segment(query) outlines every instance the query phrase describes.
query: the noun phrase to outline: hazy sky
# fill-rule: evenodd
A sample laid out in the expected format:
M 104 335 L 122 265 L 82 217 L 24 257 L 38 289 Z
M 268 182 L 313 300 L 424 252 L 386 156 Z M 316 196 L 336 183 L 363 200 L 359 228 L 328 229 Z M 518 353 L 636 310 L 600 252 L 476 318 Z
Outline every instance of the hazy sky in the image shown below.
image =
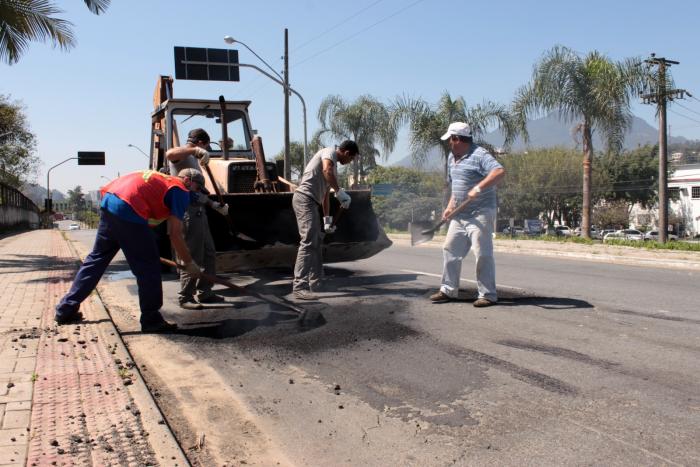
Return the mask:
M 108 154 L 106 167 L 77 166 L 73 160 L 51 171 L 51 186 L 63 191 L 81 184 L 84 190 L 95 189 L 111 177 L 145 167 L 147 159 L 129 144 L 148 150 L 153 91 L 158 75 L 174 75 L 173 46 L 226 48 L 223 38 L 226 34 L 242 40 L 281 72 L 285 28 L 290 29 L 290 84 L 304 96 L 308 107 L 309 139 L 318 126 L 316 112 L 323 97 L 337 93 L 349 101 L 365 93 L 386 101 L 402 93 L 435 102 L 445 89 L 472 104 L 487 100 L 508 104 L 517 88 L 530 79 L 534 63 L 556 43 L 585 53 L 595 49 L 616 60 L 632 56 L 646 57 L 651 51 L 681 63 L 671 69 L 678 88 L 685 88 L 700 99 L 700 58 L 697 52 L 700 1 L 665 1 L 661 13 L 657 1 L 530 1 L 358 0 L 354 2 L 329 0 L 248 1 L 114 0 L 106 14 L 93 16 L 80 0 L 58 0 L 66 18 L 74 23 L 78 46 L 67 53 L 35 42 L 17 65 L 1 65 L 0 92 L 24 103 L 31 127 L 38 138 L 38 154 L 44 163 L 38 183 L 45 185 L 46 169 L 82 150 L 103 150 Z M 251 70 L 242 69 L 240 83 L 207 83 L 195 81 L 175 81 L 175 97 L 216 99 L 222 93 L 228 100 L 252 99 L 251 119 L 265 143 L 266 154 L 271 157 L 283 147 L 283 94 L 279 85 Z M 700 100 L 690 99 L 673 105 L 668 115 L 672 134 L 700 140 Z M 301 106 L 295 97 L 291 97 L 291 139 L 303 141 Z M 653 107 L 635 104 L 634 113 L 657 127 Z M 390 161 L 406 155 L 405 131 Z M 254 55 L 239 47 L 241 63 L 259 64 Z

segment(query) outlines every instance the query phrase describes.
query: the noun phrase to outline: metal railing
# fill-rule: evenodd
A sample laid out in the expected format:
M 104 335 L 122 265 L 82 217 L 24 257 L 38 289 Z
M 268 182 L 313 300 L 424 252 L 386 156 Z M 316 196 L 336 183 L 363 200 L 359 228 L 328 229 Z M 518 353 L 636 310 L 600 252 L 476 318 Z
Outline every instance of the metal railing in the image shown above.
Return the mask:
M 4 183 L 0 182 L 0 230 L 10 230 L 20 228 L 38 228 L 40 222 L 39 207 L 30 199 L 15 188 Z

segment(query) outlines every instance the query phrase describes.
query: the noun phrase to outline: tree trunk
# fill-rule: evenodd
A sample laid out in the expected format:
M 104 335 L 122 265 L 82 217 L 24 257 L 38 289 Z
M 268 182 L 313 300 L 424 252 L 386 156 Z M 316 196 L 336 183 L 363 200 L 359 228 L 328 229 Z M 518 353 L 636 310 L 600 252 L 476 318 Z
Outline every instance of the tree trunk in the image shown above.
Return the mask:
M 581 237 L 591 239 L 590 233 L 591 199 L 591 177 L 592 155 L 592 131 L 589 123 L 586 119 L 583 125 L 582 136 L 583 134 L 583 177 L 582 210 Z

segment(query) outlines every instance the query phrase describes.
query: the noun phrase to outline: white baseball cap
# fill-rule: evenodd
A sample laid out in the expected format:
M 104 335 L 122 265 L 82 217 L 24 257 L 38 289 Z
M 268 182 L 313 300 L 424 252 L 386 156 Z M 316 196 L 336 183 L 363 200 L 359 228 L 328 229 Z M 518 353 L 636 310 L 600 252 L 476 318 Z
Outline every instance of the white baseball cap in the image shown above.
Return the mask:
M 461 122 L 454 122 L 449 125 L 447 132 L 441 136 L 441 140 L 446 140 L 450 138 L 450 136 L 454 135 L 468 137 L 472 137 L 472 132 L 470 127 L 467 123 Z

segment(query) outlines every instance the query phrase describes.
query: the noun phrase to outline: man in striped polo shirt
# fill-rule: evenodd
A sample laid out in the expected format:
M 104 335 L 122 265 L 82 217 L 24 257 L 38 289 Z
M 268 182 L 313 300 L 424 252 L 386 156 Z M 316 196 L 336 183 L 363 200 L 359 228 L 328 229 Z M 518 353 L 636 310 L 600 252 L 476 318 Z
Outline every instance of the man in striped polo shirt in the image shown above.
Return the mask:
M 474 143 L 471 129 L 468 124 L 461 122 L 450 123 L 447 131 L 440 139 L 449 141 L 451 152 L 448 158 L 448 181 L 451 185 L 451 198 L 441 218 L 451 218 L 443 249 L 443 274 L 440 290 L 429 298 L 434 303 L 445 303 L 457 298 L 460 278 L 462 261 L 472 247 L 476 258 L 476 271 L 478 298 L 472 303 L 476 307 L 485 307 L 497 304 L 497 297 L 492 237 L 497 206 L 496 185 L 506 174 L 503 168 L 486 149 Z M 467 199 L 471 200 L 462 211 L 455 213 L 455 208 Z

